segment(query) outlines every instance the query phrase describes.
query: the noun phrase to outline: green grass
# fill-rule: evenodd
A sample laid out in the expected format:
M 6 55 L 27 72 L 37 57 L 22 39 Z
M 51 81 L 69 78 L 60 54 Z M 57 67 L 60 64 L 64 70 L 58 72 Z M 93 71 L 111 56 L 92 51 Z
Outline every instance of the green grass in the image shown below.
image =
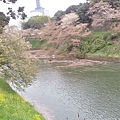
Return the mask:
M 41 40 L 37 38 L 33 38 L 28 40 L 32 45 L 32 48 L 33 50 L 42 49 L 47 42 L 47 40 Z
M 27 102 L 14 91 L 11 88 L 4 80 L 0 78 L 0 120 L 45 120 L 42 115 L 37 112 L 32 105 L 31 105 Z
M 112 22 L 120 22 L 120 18 L 114 18 L 113 17 Z
M 82 40 L 79 47 L 81 54 L 88 54 L 88 53 L 92 55 L 92 54 L 95 55 L 103 56 L 114 57 L 120 57 L 120 32 L 114 31 L 102 31 L 98 32 L 94 32 L 82 39 Z

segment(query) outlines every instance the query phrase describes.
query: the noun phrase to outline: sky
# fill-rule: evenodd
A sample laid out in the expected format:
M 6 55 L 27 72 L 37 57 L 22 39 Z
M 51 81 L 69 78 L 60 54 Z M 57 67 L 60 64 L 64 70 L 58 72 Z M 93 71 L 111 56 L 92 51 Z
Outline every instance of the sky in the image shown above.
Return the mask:
M 77 4 L 82 3 L 86 1 L 87 0 L 40 0 L 41 7 L 45 8 L 45 9 L 49 10 L 50 16 L 53 17 L 55 13 L 59 10 L 63 10 L 63 11 L 67 9 L 70 5 L 79 5 Z M 0 11 L 7 12 L 8 10 L 7 11 L 8 6 L 13 7 L 13 9 L 17 9 L 19 7 L 23 6 L 25 7 L 25 11 L 29 17 L 30 13 L 30 11 L 35 9 L 36 7 L 36 0 L 17 0 L 16 4 L 12 4 L 8 5 L 10 4 L 7 5 L 3 3 L 0 1 Z M 15 21 L 14 22 L 12 21 L 14 25 Z

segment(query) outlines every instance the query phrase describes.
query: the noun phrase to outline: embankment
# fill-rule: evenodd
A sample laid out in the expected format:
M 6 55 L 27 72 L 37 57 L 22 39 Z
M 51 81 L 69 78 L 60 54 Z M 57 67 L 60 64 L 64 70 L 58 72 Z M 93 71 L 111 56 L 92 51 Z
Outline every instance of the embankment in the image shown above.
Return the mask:
M 0 79 L 0 120 L 45 120 L 42 115 L 35 110 L 34 107 L 27 102 L 13 90 L 12 89 L 1 77 Z

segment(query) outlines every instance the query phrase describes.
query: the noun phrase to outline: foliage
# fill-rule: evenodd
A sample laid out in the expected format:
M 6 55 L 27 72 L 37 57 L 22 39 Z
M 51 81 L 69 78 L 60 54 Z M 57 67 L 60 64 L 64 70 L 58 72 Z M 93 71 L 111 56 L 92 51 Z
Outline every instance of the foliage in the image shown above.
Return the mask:
M 112 5 L 113 8 L 119 8 L 120 10 L 120 0 L 102 0 L 105 2 L 111 3 L 109 4 Z
M 33 16 L 32 18 L 31 16 L 27 22 L 23 22 L 22 24 L 22 28 L 25 29 L 31 28 L 35 29 L 39 29 L 45 26 L 43 25 L 49 21 L 49 17 L 47 16 Z
M 72 5 L 68 7 L 65 11 L 60 11 L 62 10 L 57 11 L 54 16 L 55 17 L 57 21 L 61 20 L 61 16 L 69 13 L 73 12 L 77 13 L 80 19 L 78 20 L 82 23 L 91 23 L 91 20 L 89 16 L 91 15 L 88 13 L 89 7 L 90 9 L 90 4 L 88 3 L 81 3 L 78 5 Z
M 82 23 L 91 23 L 90 14 L 89 15 L 88 11 L 90 7 L 90 4 L 88 3 L 84 3 L 82 4 L 83 3 L 79 4 L 79 7 L 77 13 L 80 19 L 78 20 Z
M 88 53 L 94 53 L 108 46 L 114 45 L 113 44 L 113 40 L 114 40 L 120 37 L 120 33 L 119 33 L 112 31 L 103 31 L 101 32 L 94 32 L 91 34 L 82 39 L 82 40 L 79 47 L 81 53 L 85 54 Z
M 9 23 L 9 18 L 5 16 L 6 15 L 2 12 L 0 12 L 0 35 L 3 31 L 3 29 L 5 26 L 6 25 Z
M 0 12 L 0 35 L 3 31 L 3 27 L 4 29 L 5 25 L 8 25 L 10 18 L 14 19 L 21 18 L 23 21 L 27 16 L 24 12 L 24 7 L 19 7 L 16 13 L 11 7 L 8 7 L 8 11 L 7 14 L 2 12 Z M 0 0 L 0 2 L 3 2 L 5 4 L 14 3 L 18 0 Z
M 72 5 L 68 7 L 65 11 L 60 11 L 62 10 L 57 11 L 54 16 L 57 21 L 61 20 L 61 16 L 69 13 L 73 12 L 77 13 L 80 19 L 79 18 L 80 23 L 89 23 L 89 25 L 92 21 L 91 16 L 92 15 L 88 13 L 90 12 L 88 12 L 90 7 L 94 5 L 96 3 L 102 2 L 106 2 L 110 3 L 110 6 L 111 4 L 113 8 L 120 8 L 120 0 L 113 0 L 115 1 L 111 0 L 90 0 L 90 4 L 89 2 L 83 3 L 78 4 L 80 5 Z
M 120 8 L 120 0 L 92 0 L 90 1 L 92 6 L 93 5 L 96 3 L 101 2 L 107 2 L 111 5 L 112 5 L 113 8 Z
M 90 8 L 88 12 L 91 16 L 89 17 L 92 19 L 92 23 L 91 26 L 92 30 L 97 31 L 106 30 L 113 29 L 112 26 L 113 24 L 111 23 L 115 20 L 118 20 L 119 17 L 120 19 L 120 10 L 116 10 L 115 8 L 111 8 L 111 5 L 105 2 L 101 2 L 103 3 L 98 3 L 91 7 Z M 118 22 L 120 21 L 116 21 Z
M 90 0 L 90 5 L 92 6 L 96 3 L 98 3 L 102 0 Z
M 113 17 L 112 22 L 120 22 L 120 18 L 114 18 Z
M 38 49 L 44 48 L 43 47 L 43 46 L 46 42 L 47 44 L 47 40 L 41 40 L 36 38 L 33 38 L 28 40 L 32 45 L 32 48 L 30 49 L 35 49 L 33 50 Z
M 10 3 L 14 3 L 18 0 L 0 0 L 1 1 L 8 4 Z
M 59 10 L 54 14 L 55 20 L 59 21 L 60 19 L 61 21 L 61 16 L 66 14 L 65 13 L 65 12 L 61 10 Z
M 22 17 L 20 18 L 24 20 L 27 16 L 24 12 L 24 7 L 19 7 L 16 13 L 11 7 L 8 7 L 8 11 L 7 16 L 13 18 L 14 19 L 18 19 L 16 18 L 20 17 Z M 0 0 L 1 1 L 6 4 L 12 3 L 16 3 L 17 0 Z
M 37 112 L 32 105 L 31 105 L 22 98 L 14 91 L 11 88 L 5 81 L 0 78 L 0 119 L 3 120 L 45 120 L 42 116 L 42 115 Z
M 19 34 L 8 31 L 9 32 L 4 32 L 4 33 L 0 35 L 0 72 L 6 81 L 7 80 L 8 80 L 12 82 L 16 87 L 21 88 L 21 86 L 25 86 L 31 83 L 33 79 L 33 78 L 36 74 L 37 70 L 37 59 L 29 58 L 31 57 L 26 54 L 25 53 L 26 50 L 30 49 L 30 44 L 23 39 L 21 37 Z
M 66 14 L 73 12 L 77 12 L 79 5 L 73 5 L 69 6 L 65 11 L 65 15 Z

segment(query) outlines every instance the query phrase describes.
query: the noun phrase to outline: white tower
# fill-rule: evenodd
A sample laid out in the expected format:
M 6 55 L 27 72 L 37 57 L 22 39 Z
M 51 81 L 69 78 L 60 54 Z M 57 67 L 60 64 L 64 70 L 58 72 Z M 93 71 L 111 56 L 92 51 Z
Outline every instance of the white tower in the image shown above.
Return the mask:
M 41 0 L 36 0 L 36 6 L 35 10 L 32 10 L 31 13 L 32 14 L 35 16 L 36 15 L 38 15 L 47 16 L 45 15 L 49 16 L 49 11 L 42 7 L 41 8 L 40 1 Z

